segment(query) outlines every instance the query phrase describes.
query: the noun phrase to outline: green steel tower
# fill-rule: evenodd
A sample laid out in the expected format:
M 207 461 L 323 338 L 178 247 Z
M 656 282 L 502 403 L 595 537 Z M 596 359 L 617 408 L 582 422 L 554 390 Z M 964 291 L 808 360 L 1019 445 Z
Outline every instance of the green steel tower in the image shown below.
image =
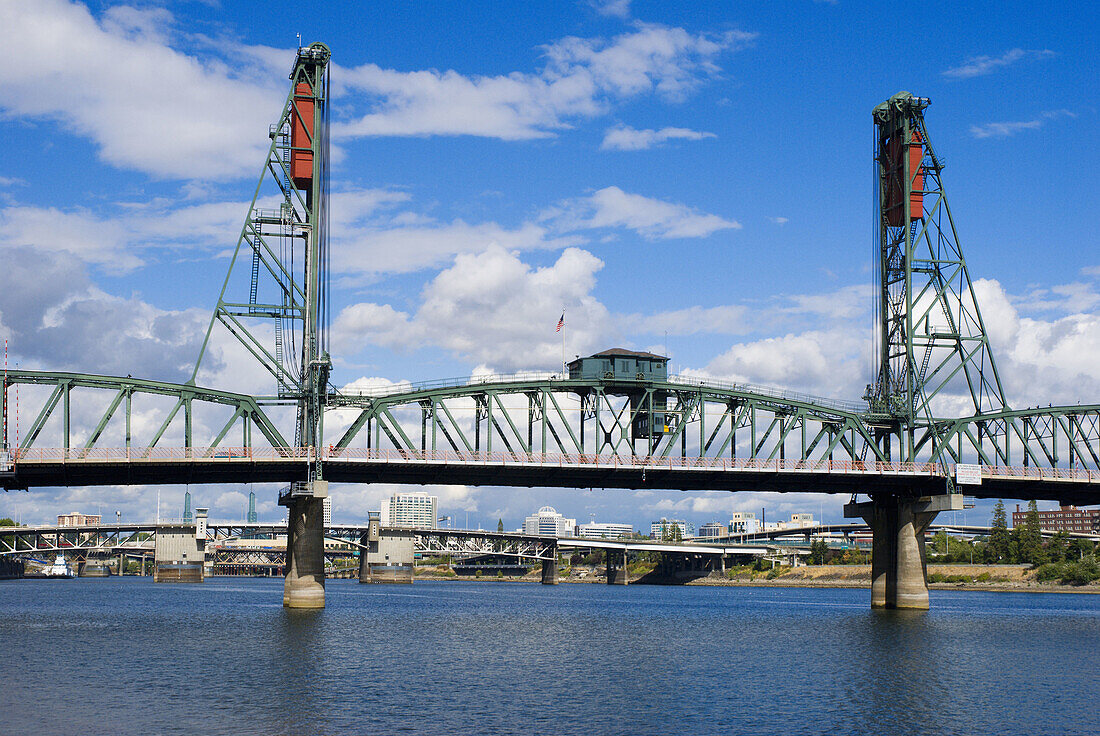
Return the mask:
M 899 441 L 898 460 L 915 461 L 919 457 L 944 460 L 943 429 L 935 417 L 957 414 L 958 406 L 946 406 L 946 396 L 968 394 L 975 415 L 1006 409 L 1004 394 L 942 182 L 943 163 L 934 152 L 922 113 L 931 101 L 902 91 L 874 108 L 877 230 L 875 256 L 878 284 L 876 299 L 876 339 L 877 367 L 874 386 L 869 386 L 866 397 L 878 428 L 877 441 L 889 458 L 891 435 Z
M 192 377 L 194 384 L 216 323 L 224 326 L 274 379 L 276 391 L 270 401 L 296 404 L 295 447 L 285 451 L 301 453 L 310 467 L 303 480 L 293 482 L 280 496 L 280 504 L 288 507 L 288 547 L 284 604 L 290 607 L 324 607 L 322 500 L 327 494 L 327 484 L 322 477 L 323 417 L 329 391 L 330 360 L 327 342 L 328 300 L 328 113 L 330 49 L 322 43 L 299 49 L 290 76 L 290 89 L 278 122 L 268 130 L 271 143 Z

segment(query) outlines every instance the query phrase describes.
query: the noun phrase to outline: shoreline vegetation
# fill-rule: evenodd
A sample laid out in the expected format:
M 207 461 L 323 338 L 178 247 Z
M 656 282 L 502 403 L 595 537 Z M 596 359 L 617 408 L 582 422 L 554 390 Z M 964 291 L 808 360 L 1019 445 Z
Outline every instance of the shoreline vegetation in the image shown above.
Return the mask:
M 761 570 L 748 566 L 734 566 L 723 572 L 700 573 L 671 579 L 656 575 L 655 568 L 644 564 L 630 565 L 629 584 L 754 587 L 869 588 L 871 567 L 864 564 L 784 566 Z M 1010 592 L 1047 592 L 1100 594 L 1100 582 L 1065 583 L 1057 579 L 1043 579 L 1042 569 L 1020 564 L 956 564 L 928 564 L 929 588 L 933 590 L 993 591 Z M 541 573 L 538 568 L 522 576 L 458 576 L 445 565 L 417 567 L 416 578 L 423 580 L 461 580 L 487 582 L 540 582 Z M 561 584 L 605 584 L 606 579 L 601 567 L 574 566 L 561 569 L 560 580 Z

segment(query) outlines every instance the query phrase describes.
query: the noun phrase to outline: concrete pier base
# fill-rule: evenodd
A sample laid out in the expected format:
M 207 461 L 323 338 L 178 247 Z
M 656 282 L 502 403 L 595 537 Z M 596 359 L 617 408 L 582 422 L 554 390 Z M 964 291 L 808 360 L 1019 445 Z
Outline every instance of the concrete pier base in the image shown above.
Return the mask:
M 283 606 L 290 608 L 323 608 L 325 604 L 324 581 L 324 552 L 323 495 L 295 497 L 287 502 L 288 510 L 287 548 Z
M 559 584 L 560 578 L 559 570 L 556 558 L 555 560 L 542 560 L 542 566 L 541 583 L 545 585 L 555 585 Z
M 368 527 L 368 532 L 361 537 L 359 576 L 360 583 L 386 583 L 409 584 L 413 583 L 415 574 L 415 539 L 411 531 L 407 530 L 390 528 L 383 531 L 377 519 L 371 518 Z
M 628 583 L 626 566 L 626 555 L 625 551 L 617 551 L 609 549 L 605 551 L 607 584 L 612 585 L 625 585 Z
M 960 493 L 916 498 L 889 496 L 874 498 L 868 502 L 844 505 L 845 518 L 863 518 L 872 531 L 872 568 L 871 607 L 878 609 L 904 609 L 927 610 L 929 606 L 924 532 L 940 511 L 963 509 L 963 498 Z

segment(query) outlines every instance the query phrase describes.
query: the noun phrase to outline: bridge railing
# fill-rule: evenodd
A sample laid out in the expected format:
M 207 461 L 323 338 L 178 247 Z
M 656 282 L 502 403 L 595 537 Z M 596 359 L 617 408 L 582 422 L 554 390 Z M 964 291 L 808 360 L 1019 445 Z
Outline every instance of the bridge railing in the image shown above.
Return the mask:
M 571 379 L 567 373 L 539 371 L 526 371 L 506 374 L 490 374 L 442 379 L 420 382 L 405 382 L 345 390 L 343 395 L 379 398 L 402 394 L 441 389 L 474 387 L 496 384 L 553 381 L 565 381 Z M 782 400 L 791 400 L 854 413 L 867 411 L 867 403 L 824 397 L 753 384 L 732 382 L 698 376 L 669 375 L 666 382 L 694 388 L 731 390 L 760 395 Z M 621 376 L 619 380 L 630 380 L 628 376 Z
M 664 470 L 884 475 L 943 476 L 944 468 L 939 464 L 820 458 L 816 459 L 768 459 L 678 456 L 639 456 L 595 454 L 494 452 L 476 451 L 345 448 L 132 448 L 95 448 L 89 449 L 32 447 L 9 450 L 15 463 L 206 463 L 293 463 L 320 459 L 331 462 L 346 463 L 366 462 L 383 463 L 474 464 L 508 466 L 635 468 Z M 982 478 L 1017 478 L 1023 480 L 1054 480 L 1100 482 L 1100 472 L 1080 467 L 1054 468 L 1030 466 L 981 466 Z M 953 466 L 947 466 L 947 472 L 954 473 Z

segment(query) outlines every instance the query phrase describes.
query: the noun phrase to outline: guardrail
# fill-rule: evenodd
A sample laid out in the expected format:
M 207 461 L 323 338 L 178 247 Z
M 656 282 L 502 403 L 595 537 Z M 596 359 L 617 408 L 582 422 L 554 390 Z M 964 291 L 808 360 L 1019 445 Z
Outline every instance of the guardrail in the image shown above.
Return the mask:
M 370 462 L 375 463 L 477 464 L 482 465 L 622 468 L 793 473 L 813 473 L 944 477 L 944 467 L 936 463 L 922 463 L 819 459 L 754 459 L 668 456 L 664 457 L 561 453 L 470 452 L 351 448 L 215 448 L 16 448 L 9 450 L 13 465 L 40 463 L 234 463 L 313 462 L 317 460 L 340 463 Z M 1084 468 L 1049 468 L 1014 466 L 981 466 L 981 478 L 1017 478 L 1023 480 L 1061 480 L 1093 483 L 1100 482 L 1100 472 Z M 955 466 L 947 466 L 946 470 L 954 476 Z
M 342 390 L 341 395 L 351 397 L 381 398 L 422 391 L 452 388 L 473 388 L 485 385 L 549 381 L 570 381 L 569 374 L 540 371 L 528 371 L 505 374 L 490 374 L 442 379 L 420 382 L 402 382 L 393 384 Z M 670 375 L 664 380 L 668 383 L 695 388 L 729 390 L 755 394 L 780 400 L 796 401 L 853 413 L 867 412 L 867 403 L 823 397 L 765 386 L 745 383 L 738 383 L 694 376 Z M 618 382 L 636 380 L 628 376 L 619 376 L 611 381 Z M 640 379 L 638 383 L 650 383 Z

